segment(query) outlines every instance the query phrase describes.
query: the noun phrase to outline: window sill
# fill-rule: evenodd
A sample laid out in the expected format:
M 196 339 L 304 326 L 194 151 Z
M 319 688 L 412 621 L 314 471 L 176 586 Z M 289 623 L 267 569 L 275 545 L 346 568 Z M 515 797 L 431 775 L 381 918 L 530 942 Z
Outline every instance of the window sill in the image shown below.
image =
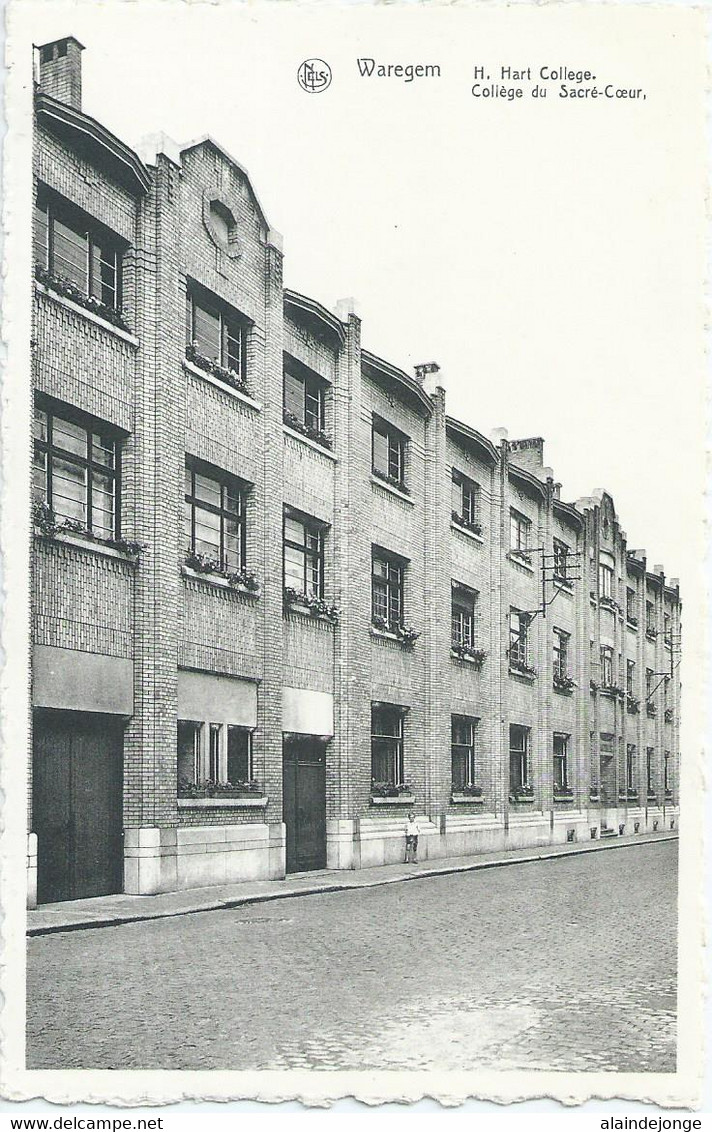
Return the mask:
M 320 444 L 287 425 L 283 423 L 283 431 L 285 435 L 303 444 L 334 463 L 339 462 L 334 453 Z
M 233 585 L 227 579 L 215 574 L 207 574 L 196 571 L 184 564 L 181 568 L 182 575 L 186 578 L 242 596 L 257 599 L 261 594 L 260 590 L 251 590 L 246 587 Z
M 135 348 L 140 346 L 139 340 L 135 336 L 83 307 L 79 304 L 40 283 L 35 279 L 35 290 L 60 305 L 70 310 L 119 338 Z
M 532 805 L 535 800 L 533 794 L 529 795 L 517 795 L 509 794 L 509 800 L 510 804 L 519 804 Z
M 464 793 L 453 791 L 451 795 L 451 804 L 464 804 L 468 803 L 478 805 L 484 805 L 484 798 L 482 795 L 476 796 Z
M 638 630 L 638 624 L 633 624 L 630 620 L 626 619 L 626 626 L 627 630 L 637 634 Z
M 394 805 L 409 806 L 415 804 L 415 796 L 411 794 L 402 794 L 392 797 L 384 797 L 371 795 L 370 800 L 371 805 Z
M 139 559 L 115 548 L 105 545 L 101 541 L 84 538 L 80 535 L 58 530 L 53 534 L 47 534 L 35 527 L 34 534 L 36 538 L 45 542 L 63 544 L 75 547 L 90 553 L 118 560 L 132 566 L 138 565 Z
M 507 559 L 513 564 L 533 575 L 535 572 L 533 565 L 515 551 L 509 551 L 506 555 Z
M 560 686 L 553 682 L 552 687 L 554 692 L 559 695 L 571 697 L 574 693 L 576 685 L 568 686 L 569 687 Z
M 509 669 L 509 674 L 522 680 L 528 683 L 533 683 L 536 678 L 536 673 L 526 672 L 519 670 L 521 669 L 513 668 L 510 664 Z
M 484 658 L 478 658 L 465 654 L 463 655 L 451 648 L 450 653 L 451 658 L 457 662 L 469 665 L 475 668 L 475 670 L 480 671 L 484 663 Z
M 574 804 L 575 799 L 573 794 L 559 794 L 554 791 L 553 798 L 554 804 Z
M 314 613 L 312 609 L 307 605 L 296 603 L 285 604 L 284 609 L 285 616 L 294 615 L 302 619 L 333 627 L 334 628 L 337 622 L 324 614 Z
M 412 498 L 402 491 L 385 481 L 380 479 L 371 473 L 371 485 L 380 488 L 412 507 L 414 506 L 414 502 Z
M 177 801 L 179 810 L 196 809 L 243 809 L 247 808 L 264 809 L 268 804 L 268 796 L 251 796 L 224 798 L 220 797 L 179 797 Z
M 567 580 L 560 578 L 554 578 L 553 583 L 557 588 L 557 593 L 562 593 L 569 597 L 573 598 L 574 594 L 574 590 L 573 583 Z
M 450 525 L 452 530 L 479 544 L 483 545 L 485 540 L 482 536 L 452 521 Z
M 376 628 L 372 625 L 370 628 L 370 635 L 376 639 L 382 641 L 388 641 L 396 644 L 407 651 L 413 651 L 414 645 L 414 641 L 403 640 L 394 633 Z
M 243 393 L 205 371 L 188 360 L 184 359 L 182 364 L 184 369 L 195 376 L 208 383 L 227 395 L 232 397 L 254 410 L 259 412 L 262 408 L 261 404 L 248 395 Z

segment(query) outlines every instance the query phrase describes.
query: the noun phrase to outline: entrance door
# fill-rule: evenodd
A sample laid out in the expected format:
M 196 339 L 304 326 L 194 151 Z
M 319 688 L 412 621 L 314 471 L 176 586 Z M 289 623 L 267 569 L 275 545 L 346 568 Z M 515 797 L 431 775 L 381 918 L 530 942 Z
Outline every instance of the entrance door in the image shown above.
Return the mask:
M 601 802 L 607 805 L 616 805 L 617 799 L 615 764 L 613 754 L 602 753 L 600 760 L 600 770 Z
M 114 717 L 62 713 L 37 713 L 35 719 L 33 756 L 33 825 L 38 837 L 38 902 L 45 903 L 121 892 L 123 879 L 122 790 L 123 736 L 121 723 Z
M 285 736 L 283 766 L 283 810 L 286 829 L 286 872 L 293 872 L 320 869 L 326 867 L 326 831 L 325 744 L 323 740 L 309 736 Z

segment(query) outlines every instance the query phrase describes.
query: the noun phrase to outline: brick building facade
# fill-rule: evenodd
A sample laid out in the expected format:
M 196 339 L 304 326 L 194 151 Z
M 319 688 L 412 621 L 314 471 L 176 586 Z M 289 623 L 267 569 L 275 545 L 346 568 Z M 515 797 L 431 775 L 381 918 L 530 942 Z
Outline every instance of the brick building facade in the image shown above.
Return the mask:
M 450 416 L 436 365 L 425 365 L 412 377 L 362 347 L 360 322 L 347 302 L 334 312 L 283 287 L 281 239 L 270 228 L 245 170 L 210 137 L 183 147 L 159 137 L 135 153 L 81 109 L 81 45 L 71 37 L 40 47 L 35 100 L 33 706 L 32 786 L 28 859 L 31 903 L 119 891 L 148 893 L 323 867 L 353 869 L 401 859 L 405 814 L 417 811 L 424 858 L 676 827 L 678 817 L 680 601 L 678 585 L 629 548 L 608 494 L 567 503 L 543 458 L 543 441 L 486 437 Z

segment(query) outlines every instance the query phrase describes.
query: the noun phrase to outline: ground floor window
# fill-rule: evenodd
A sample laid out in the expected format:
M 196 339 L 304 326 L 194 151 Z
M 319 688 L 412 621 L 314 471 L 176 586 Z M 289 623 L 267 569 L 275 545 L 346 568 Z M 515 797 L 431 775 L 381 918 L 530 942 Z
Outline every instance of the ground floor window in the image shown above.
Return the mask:
M 374 705 L 371 714 L 371 744 L 372 780 L 376 783 L 399 785 L 404 784 L 403 715 L 403 709 L 395 705 Z
M 509 732 L 510 789 L 514 791 L 521 790 L 529 785 L 530 759 L 530 729 L 519 725 L 510 725 Z
M 462 790 L 475 784 L 475 745 L 476 731 L 478 719 L 470 717 L 453 715 L 451 721 L 451 750 L 452 772 L 452 787 L 453 791 Z
M 646 750 L 646 781 L 647 791 L 649 794 L 654 792 L 655 788 L 654 775 L 654 748 L 649 746 Z
M 553 739 L 553 763 L 554 785 L 555 791 L 562 791 L 567 789 L 569 785 L 568 778 L 568 751 L 569 737 L 567 734 L 555 733 Z
M 236 785 L 251 782 L 253 777 L 252 758 L 252 733 L 249 728 L 217 722 L 179 720 L 177 727 L 177 750 L 178 794 L 185 793 L 202 785 Z
M 627 744 L 626 750 L 625 773 L 625 783 L 627 791 L 633 792 L 635 788 L 635 776 L 636 746 L 633 744 Z

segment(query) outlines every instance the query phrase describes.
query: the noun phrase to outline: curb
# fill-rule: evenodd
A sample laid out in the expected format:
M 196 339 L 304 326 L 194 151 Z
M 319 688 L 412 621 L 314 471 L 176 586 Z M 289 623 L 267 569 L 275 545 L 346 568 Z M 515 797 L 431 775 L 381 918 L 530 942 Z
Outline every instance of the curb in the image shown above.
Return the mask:
M 235 908 L 248 905 L 304 896 L 374 888 L 390 884 L 428 879 L 434 877 L 512 866 L 548 860 L 565 859 L 587 853 L 674 841 L 679 840 L 678 833 L 653 837 L 636 836 L 634 840 L 611 840 L 558 852 L 545 851 L 527 856 L 484 861 L 474 860 L 467 864 L 435 867 L 409 874 L 348 884 L 338 882 L 316 883 L 309 887 L 228 898 L 198 907 L 162 911 L 141 915 L 116 916 L 99 920 L 89 920 L 63 924 L 28 927 L 26 933 L 29 938 L 61 933 L 102 928 Z

